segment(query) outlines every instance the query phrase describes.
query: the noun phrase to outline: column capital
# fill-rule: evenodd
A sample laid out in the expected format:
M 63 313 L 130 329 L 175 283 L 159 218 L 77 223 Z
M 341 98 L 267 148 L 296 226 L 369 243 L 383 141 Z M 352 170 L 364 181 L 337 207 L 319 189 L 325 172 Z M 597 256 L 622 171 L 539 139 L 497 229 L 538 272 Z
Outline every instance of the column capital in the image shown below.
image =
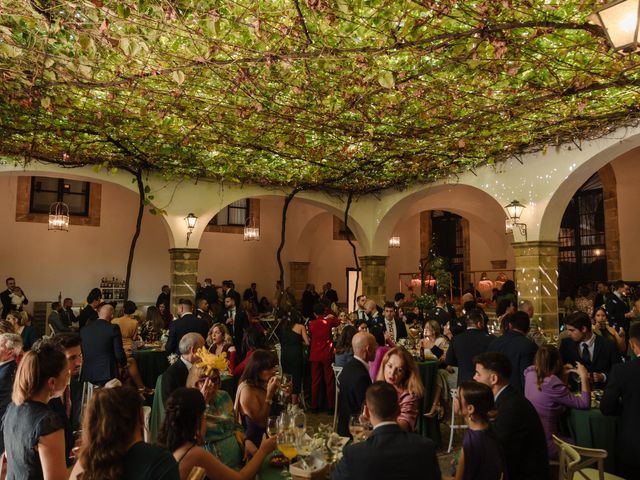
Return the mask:
M 198 260 L 200 255 L 201 249 L 195 248 L 169 248 L 170 260 Z
M 384 256 L 379 255 L 375 256 L 359 256 L 358 258 L 363 264 L 372 265 L 386 265 L 386 262 L 388 258 L 388 256 Z

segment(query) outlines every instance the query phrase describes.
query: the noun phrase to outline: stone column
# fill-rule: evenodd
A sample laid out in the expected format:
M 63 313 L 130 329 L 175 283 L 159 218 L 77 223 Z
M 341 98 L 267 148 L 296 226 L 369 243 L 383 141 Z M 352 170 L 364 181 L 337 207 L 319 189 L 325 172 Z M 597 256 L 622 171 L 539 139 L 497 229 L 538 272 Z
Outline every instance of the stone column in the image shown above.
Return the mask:
M 622 278 L 620 251 L 619 217 L 618 213 L 617 194 L 617 183 L 614 171 L 610 163 L 598 171 L 603 187 L 603 197 L 604 219 L 607 271 L 607 276 L 609 281 L 615 281 Z
M 364 256 L 359 258 L 360 266 L 362 274 L 362 292 L 366 297 L 375 300 L 379 306 L 383 305 L 386 299 L 386 266 L 387 256 Z
M 557 332 L 559 327 L 558 316 L 558 252 L 559 242 L 549 241 L 512 242 L 515 254 L 515 275 L 516 287 L 519 293 L 519 300 L 530 300 L 534 307 L 534 320 L 547 332 Z
M 174 248 L 169 250 L 170 256 L 170 268 L 171 308 L 172 313 L 176 313 L 178 301 L 182 298 L 188 298 L 195 302 L 195 294 L 197 279 L 199 254 L 201 250 L 194 248 Z
M 293 288 L 296 298 L 300 298 L 305 290 L 308 282 L 308 273 L 310 262 L 289 262 L 289 275 L 290 281 L 289 285 Z

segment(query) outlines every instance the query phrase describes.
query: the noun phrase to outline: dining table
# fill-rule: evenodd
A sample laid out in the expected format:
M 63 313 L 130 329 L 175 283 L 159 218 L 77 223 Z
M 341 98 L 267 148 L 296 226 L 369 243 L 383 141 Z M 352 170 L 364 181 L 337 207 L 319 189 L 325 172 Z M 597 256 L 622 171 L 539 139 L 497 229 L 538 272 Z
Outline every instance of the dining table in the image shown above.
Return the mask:
M 619 425 L 620 417 L 603 415 L 599 408 L 591 408 L 586 410 L 574 409 L 570 409 L 565 417 L 567 432 L 577 446 L 588 448 L 604 449 L 609 453 L 604 462 L 604 471 L 611 473 L 615 473 L 615 446 L 617 430 Z
M 166 371 L 169 366 L 168 355 L 164 350 L 158 346 L 152 345 L 146 345 L 138 349 L 133 350 L 132 355 L 138 366 L 139 371 L 144 384 L 147 388 L 154 389 L 156 385 L 157 378 Z

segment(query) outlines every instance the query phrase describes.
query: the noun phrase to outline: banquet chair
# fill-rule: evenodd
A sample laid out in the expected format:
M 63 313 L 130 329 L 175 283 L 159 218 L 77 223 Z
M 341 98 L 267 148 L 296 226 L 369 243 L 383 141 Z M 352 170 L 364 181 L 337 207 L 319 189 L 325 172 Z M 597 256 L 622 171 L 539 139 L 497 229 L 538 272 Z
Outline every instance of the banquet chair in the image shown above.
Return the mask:
M 570 444 L 553 435 L 553 440 L 560 450 L 559 457 L 559 473 L 558 480 L 625 480 L 613 474 L 604 472 L 604 460 L 608 454 L 606 450 L 580 447 Z M 586 468 L 597 463 L 597 469 Z
M 343 367 L 336 366 L 334 362 L 331 364 L 334 375 L 335 385 L 334 391 L 335 390 L 334 412 L 333 425 L 333 431 L 336 431 L 337 424 L 338 402 L 338 398 L 339 394 L 340 386 L 338 378 L 342 371 Z
M 143 406 L 144 422 L 144 427 L 143 431 L 144 435 L 144 441 L 147 443 L 151 443 L 150 432 L 149 428 L 150 424 L 151 411 L 151 407 L 147 406 Z
M 457 396 L 458 391 L 456 387 L 456 389 L 451 389 L 450 393 L 451 403 L 451 407 L 450 430 L 450 435 L 447 453 L 451 452 L 453 444 L 453 440 L 455 431 L 458 430 L 466 429 L 469 427 L 465 424 L 456 424 L 455 403 Z

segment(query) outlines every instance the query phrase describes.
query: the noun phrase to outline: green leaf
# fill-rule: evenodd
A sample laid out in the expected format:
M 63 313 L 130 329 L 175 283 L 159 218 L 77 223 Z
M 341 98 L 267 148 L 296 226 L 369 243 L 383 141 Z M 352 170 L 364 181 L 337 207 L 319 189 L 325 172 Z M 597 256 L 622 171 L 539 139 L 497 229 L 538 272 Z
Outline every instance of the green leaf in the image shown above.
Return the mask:
M 389 71 L 385 71 L 385 72 L 380 73 L 378 77 L 378 83 L 384 88 L 390 89 L 394 89 L 395 87 L 395 81 L 393 73 Z
M 178 70 L 172 72 L 172 78 L 178 85 L 182 85 L 184 83 L 185 79 L 185 75 L 182 71 Z

